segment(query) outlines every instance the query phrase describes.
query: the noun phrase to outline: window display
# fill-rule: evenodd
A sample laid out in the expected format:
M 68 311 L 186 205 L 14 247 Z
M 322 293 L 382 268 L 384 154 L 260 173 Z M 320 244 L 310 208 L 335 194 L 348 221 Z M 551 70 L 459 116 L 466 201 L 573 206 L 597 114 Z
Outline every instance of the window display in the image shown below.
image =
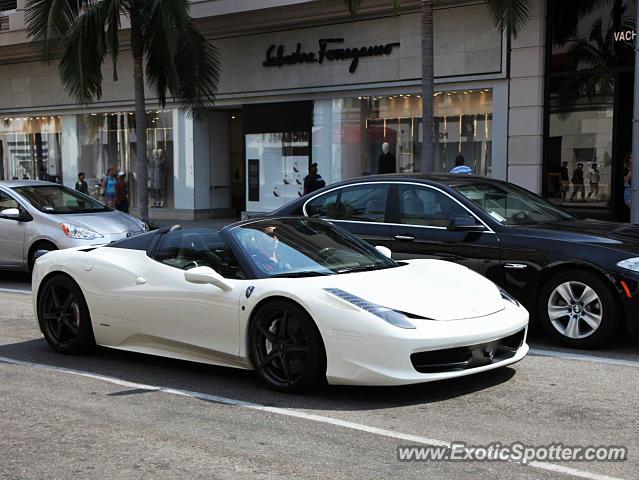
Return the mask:
M 302 131 L 284 132 L 245 134 L 246 168 L 248 173 L 247 184 L 247 210 L 257 212 L 270 211 L 284 205 L 290 201 L 303 195 L 304 178 L 308 174 L 309 162 L 309 137 L 308 132 Z
M 420 95 L 401 94 L 388 96 L 361 97 L 348 99 L 318 100 L 314 103 L 313 122 L 313 161 L 317 162 L 324 178 L 330 183 L 364 174 L 419 172 L 421 167 L 422 123 L 422 100 Z M 434 99 L 435 119 L 435 171 L 447 172 L 455 166 L 455 158 L 460 154 L 464 156 L 466 164 L 478 175 L 492 176 L 492 89 L 437 92 Z
M 61 132 L 61 122 L 59 116 L 38 116 L 34 117 L 4 118 L 0 123 L 0 179 L 6 180 L 29 179 L 35 179 L 62 183 Z
M 65 162 L 69 169 L 75 167 L 77 171 L 85 173 L 90 195 L 106 203 L 107 199 L 106 184 L 111 170 L 111 178 L 120 177 L 123 172 L 129 198 L 128 205 L 137 206 L 136 191 L 137 178 L 135 171 L 137 154 L 136 149 L 135 116 L 133 112 L 113 112 L 111 113 L 94 113 L 62 117 L 62 125 L 64 137 Z M 173 207 L 173 142 L 172 111 L 147 112 L 147 183 L 149 191 L 149 208 Z M 71 178 L 76 172 L 66 172 L 65 177 Z

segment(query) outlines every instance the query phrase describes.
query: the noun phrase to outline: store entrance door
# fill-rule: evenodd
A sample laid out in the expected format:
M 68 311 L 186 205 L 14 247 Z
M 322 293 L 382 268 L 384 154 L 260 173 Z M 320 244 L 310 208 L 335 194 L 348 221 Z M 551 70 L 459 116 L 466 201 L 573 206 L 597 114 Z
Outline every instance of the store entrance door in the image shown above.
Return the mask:
M 311 130 L 312 102 L 296 102 L 292 103 L 247 106 L 243 111 L 244 123 L 244 140 L 246 183 L 246 212 L 270 212 L 303 195 L 303 182 L 311 162 Z

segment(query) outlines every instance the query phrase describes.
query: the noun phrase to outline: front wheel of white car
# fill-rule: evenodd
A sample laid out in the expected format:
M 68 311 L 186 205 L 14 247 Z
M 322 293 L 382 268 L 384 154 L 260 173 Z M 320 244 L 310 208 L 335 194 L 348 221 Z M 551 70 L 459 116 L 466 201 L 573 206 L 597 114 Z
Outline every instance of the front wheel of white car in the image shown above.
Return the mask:
M 611 340 L 617 330 L 618 324 L 618 306 L 610 286 L 597 276 L 589 272 L 577 270 L 567 270 L 552 277 L 545 284 L 540 293 L 539 304 L 539 318 L 546 332 L 553 338 L 565 346 L 576 348 L 592 348 L 602 345 Z
M 257 311 L 251 324 L 249 335 L 250 356 L 254 367 L 260 377 L 270 388 L 285 392 L 299 392 L 316 387 L 325 382 L 326 364 L 325 350 L 320 334 L 311 318 L 302 308 L 291 302 L 278 300 L 267 303 Z

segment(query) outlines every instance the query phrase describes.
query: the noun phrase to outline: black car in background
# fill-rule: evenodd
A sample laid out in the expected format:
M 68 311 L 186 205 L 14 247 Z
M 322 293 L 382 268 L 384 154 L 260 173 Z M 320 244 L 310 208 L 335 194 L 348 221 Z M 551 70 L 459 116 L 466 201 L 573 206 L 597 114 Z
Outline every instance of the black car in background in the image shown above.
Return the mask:
M 328 219 L 373 244 L 390 247 L 395 259 L 434 258 L 460 263 L 484 275 L 504 288 L 525 305 L 550 336 L 567 346 L 582 348 L 594 347 L 609 341 L 616 332 L 639 330 L 639 227 L 628 224 L 579 219 L 531 192 L 507 182 L 471 176 L 447 175 L 420 176 L 399 174 L 361 177 L 330 185 L 294 201 L 269 215 L 301 215 Z

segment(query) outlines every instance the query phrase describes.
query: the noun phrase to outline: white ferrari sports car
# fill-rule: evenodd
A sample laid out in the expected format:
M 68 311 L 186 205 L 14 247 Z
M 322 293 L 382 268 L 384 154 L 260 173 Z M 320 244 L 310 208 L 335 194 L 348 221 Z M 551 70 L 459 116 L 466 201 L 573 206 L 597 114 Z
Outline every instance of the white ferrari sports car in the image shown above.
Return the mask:
M 529 314 L 516 300 L 479 274 L 454 263 L 426 259 L 396 262 L 386 247 L 373 247 L 326 221 L 304 218 L 267 218 L 236 223 L 219 230 L 174 227 L 158 230 L 102 246 L 90 246 L 50 252 L 37 259 L 33 273 L 34 306 L 41 330 L 52 348 L 63 353 L 83 352 L 96 344 L 113 348 L 211 364 L 255 370 L 270 387 L 284 391 L 301 391 L 327 380 L 331 384 L 374 385 L 399 385 L 451 378 L 498 368 L 521 360 L 529 350 L 525 340 Z

